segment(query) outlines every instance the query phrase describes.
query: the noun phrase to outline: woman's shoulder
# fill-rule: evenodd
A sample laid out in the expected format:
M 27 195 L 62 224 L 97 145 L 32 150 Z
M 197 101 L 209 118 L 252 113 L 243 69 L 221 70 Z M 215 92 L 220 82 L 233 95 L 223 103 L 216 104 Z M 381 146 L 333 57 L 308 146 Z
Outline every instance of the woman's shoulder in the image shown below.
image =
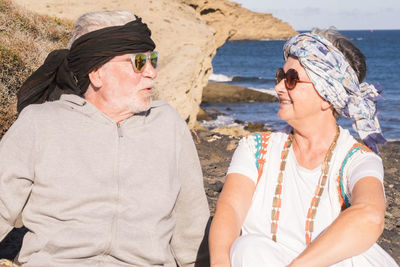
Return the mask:
M 340 131 L 341 131 L 339 139 L 338 144 L 341 149 L 341 153 L 344 157 L 349 158 L 349 157 L 356 158 L 358 154 L 359 155 L 364 154 L 370 154 L 368 155 L 379 157 L 379 156 L 374 153 L 371 149 L 364 144 L 353 137 L 347 129 L 344 129 L 340 127 Z
M 257 132 L 243 137 L 239 143 L 240 148 L 246 147 L 246 151 L 255 157 L 257 160 L 263 158 L 267 155 L 274 152 L 279 151 L 286 141 L 290 132 L 291 132 L 291 128 L 284 127 L 283 129 L 276 131 Z
M 260 143 L 264 143 L 268 142 L 269 143 L 274 142 L 274 143 L 282 141 L 286 141 L 288 136 L 292 129 L 292 128 L 288 126 L 286 127 L 276 131 L 257 132 L 246 136 L 242 139 L 244 141 L 242 142 L 256 143 L 256 144 Z

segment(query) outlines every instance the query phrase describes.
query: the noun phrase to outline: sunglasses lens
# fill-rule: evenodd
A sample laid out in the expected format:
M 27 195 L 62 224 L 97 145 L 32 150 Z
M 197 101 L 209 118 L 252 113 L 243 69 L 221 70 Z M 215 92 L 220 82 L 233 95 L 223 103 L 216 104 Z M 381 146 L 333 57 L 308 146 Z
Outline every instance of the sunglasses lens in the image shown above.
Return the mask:
M 144 54 L 136 54 L 135 57 L 135 68 L 138 72 L 142 72 L 143 71 L 146 64 L 146 55 Z
M 281 80 L 285 78 L 285 74 L 283 69 L 281 68 L 279 68 L 277 72 L 275 77 L 275 81 L 276 85 L 279 84 Z
M 152 64 L 153 68 L 157 68 L 158 58 L 158 54 L 157 52 L 153 52 L 149 54 L 151 55 L 149 56 L 151 64 Z
M 292 89 L 295 88 L 296 85 L 298 80 L 299 80 L 297 71 L 293 69 L 289 69 L 286 73 L 286 85 L 288 89 Z
M 308 83 L 312 83 L 311 82 L 305 81 L 300 81 L 299 79 L 298 72 L 294 69 L 290 69 L 285 73 L 283 69 L 284 68 L 279 68 L 277 72 L 275 77 L 275 81 L 276 85 L 280 83 L 283 78 L 285 81 L 285 85 L 287 89 L 291 90 L 295 88 L 298 82 Z

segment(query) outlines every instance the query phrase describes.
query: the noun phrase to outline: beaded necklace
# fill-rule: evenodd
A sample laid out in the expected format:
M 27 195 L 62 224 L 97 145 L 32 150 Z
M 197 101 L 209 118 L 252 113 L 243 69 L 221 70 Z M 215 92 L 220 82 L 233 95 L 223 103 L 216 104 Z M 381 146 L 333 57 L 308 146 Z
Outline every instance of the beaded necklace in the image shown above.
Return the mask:
M 324 159 L 324 161 L 321 167 L 321 174 L 317 185 L 311 202 L 308 211 L 305 223 L 305 234 L 306 244 L 308 245 L 311 243 L 312 233 L 314 229 L 314 223 L 320 199 L 324 191 L 327 181 L 327 175 L 329 171 L 330 163 L 334 149 L 335 149 L 340 132 L 339 128 L 336 124 L 336 134 L 333 141 L 330 146 Z M 291 133 L 288 138 L 281 153 L 281 157 L 280 170 L 278 175 L 277 184 L 275 189 L 275 193 L 273 199 L 271 217 L 271 230 L 272 238 L 276 243 L 277 237 L 277 231 L 281 205 L 282 201 L 281 196 L 283 184 L 283 174 L 285 170 L 287 158 L 293 139 L 293 134 Z

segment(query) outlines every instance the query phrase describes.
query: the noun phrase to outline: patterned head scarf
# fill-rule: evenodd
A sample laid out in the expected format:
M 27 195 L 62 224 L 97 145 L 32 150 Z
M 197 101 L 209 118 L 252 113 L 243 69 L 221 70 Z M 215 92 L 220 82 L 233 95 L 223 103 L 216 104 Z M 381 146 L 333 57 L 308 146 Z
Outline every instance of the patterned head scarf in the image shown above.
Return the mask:
M 359 83 L 356 73 L 350 65 L 343 54 L 325 38 L 317 34 L 303 33 L 289 39 L 284 46 L 283 51 L 285 62 L 290 55 L 297 57 L 301 64 L 305 69 L 319 95 L 331 104 L 336 111 L 343 116 L 353 121 L 353 128 L 359 135 L 365 144 L 375 152 L 378 153 L 378 149 L 377 144 L 385 144 L 386 141 L 382 134 L 377 115 L 376 101 L 383 98 L 379 95 L 384 89 L 378 84 Z

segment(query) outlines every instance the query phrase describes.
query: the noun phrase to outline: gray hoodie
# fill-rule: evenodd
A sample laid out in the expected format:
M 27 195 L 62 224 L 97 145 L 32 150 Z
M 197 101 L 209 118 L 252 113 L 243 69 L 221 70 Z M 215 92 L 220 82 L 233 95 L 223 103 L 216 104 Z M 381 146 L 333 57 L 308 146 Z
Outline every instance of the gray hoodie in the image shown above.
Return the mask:
M 185 123 L 173 108 L 163 101 L 154 101 L 148 112 L 135 115 L 117 124 L 84 99 L 73 95 L 63 95 L 61 100 L 27 107 L 0 142 L 0 241 L 11 230 L 19 213 L 22 212 L 23 223 L 30 230 L 25 236 L 19 260 L 25 266 L 176 266 L 175 260 L 181 266 L 191 266 L 195 261 L 209 215 L 208 205 L 204 191 L 201 169 L 193 141 Z

